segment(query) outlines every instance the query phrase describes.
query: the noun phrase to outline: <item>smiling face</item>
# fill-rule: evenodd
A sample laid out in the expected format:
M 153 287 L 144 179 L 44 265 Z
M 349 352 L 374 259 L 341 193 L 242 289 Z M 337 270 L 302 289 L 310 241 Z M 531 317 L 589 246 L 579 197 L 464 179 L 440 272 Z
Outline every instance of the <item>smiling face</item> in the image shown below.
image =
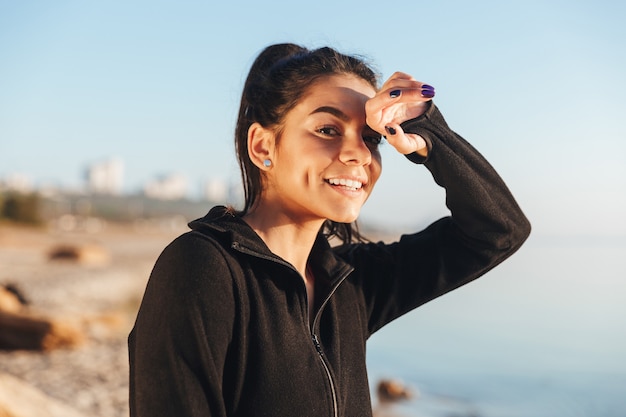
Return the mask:
M 266 171 L 265 186 L 262 201 L 270 204 L 276 215 L 284 215 L 293 222 L 323 221 L 327 219 L 343 223 L 351 223 L 357 218 L 361 208 L 369 196 L 381 172 L 381 160 L 378 148 L 381 136 L 365 124 L 365 102 L 375 94 L 373 87 L 367 82 L 355 76 L 346 74 L 325 77 L 314 83 L 294 108 L 288 112 L 280 128 L 280 136 L 276 141 L 271 157 L 272 167 Z

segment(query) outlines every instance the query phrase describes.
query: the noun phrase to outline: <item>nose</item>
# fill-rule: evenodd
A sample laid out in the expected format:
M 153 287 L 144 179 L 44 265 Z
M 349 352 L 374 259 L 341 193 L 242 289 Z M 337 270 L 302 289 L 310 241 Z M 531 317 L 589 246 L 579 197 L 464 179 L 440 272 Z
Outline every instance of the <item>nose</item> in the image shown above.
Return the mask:
M 372 155 L 371 151 L 366 144 L 360 134 L 354 134 L 343 138 L 339 157 L 340 161 L 347 165 L 369 165 L 372 159 Z

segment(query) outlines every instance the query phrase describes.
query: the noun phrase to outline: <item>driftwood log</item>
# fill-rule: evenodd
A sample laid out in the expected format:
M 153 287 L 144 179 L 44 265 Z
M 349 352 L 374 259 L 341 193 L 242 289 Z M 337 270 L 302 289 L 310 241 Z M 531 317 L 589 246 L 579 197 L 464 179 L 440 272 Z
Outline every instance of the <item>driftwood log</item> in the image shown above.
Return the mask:
M 83 342 L 84 336 L 78 328 L 68 323 L 63 322 L 57 319 L 43 317 L 29 311 L 20 298 L 14 291 L 9 291 L 6 287 L 0 286 L 0 349 L 5 350 L 50 350 L 55 348 L 76 346 Z

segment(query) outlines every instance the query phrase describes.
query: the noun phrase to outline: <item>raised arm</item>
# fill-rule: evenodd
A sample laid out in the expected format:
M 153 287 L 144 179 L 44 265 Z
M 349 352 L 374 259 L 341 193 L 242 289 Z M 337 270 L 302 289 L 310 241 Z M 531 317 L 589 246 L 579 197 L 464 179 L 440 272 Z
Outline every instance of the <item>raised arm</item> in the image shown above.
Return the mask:
M 388 322 L 418 306 L 477 278 L 496 266 L 518 249 L 530 233 L 530 225 L 508 188 L 489 162 L 470 144 L 450 129 L 436 106 L 430 101 L 430 97 L 425 97 L 412 106 L 422 110 L 418 116 L 398 123 L 398 120 L 384 120 L 385 125 L 395 128 L 394 142 L 398 150 L 413 149 L 406 157 L 416 163 L 423 163 L 432 174 L 435 182 L 446 189 L 446 204 L 451 212 L 451 216 L 440 219 L 419 233 L 402 236 L 399 242 L 388 245 L 381 244 L 356 245 L 339 252 L 356 267 L 352 280 L 361 288 L 370 332 L 374 332 Z M 403 96 L 410 103 L 419 92 L 421 83 L 415 82 L 414 87 L 407 92 L 403 90 L 397 101 Z M 392 101 L 385 97 L 379 100 Z

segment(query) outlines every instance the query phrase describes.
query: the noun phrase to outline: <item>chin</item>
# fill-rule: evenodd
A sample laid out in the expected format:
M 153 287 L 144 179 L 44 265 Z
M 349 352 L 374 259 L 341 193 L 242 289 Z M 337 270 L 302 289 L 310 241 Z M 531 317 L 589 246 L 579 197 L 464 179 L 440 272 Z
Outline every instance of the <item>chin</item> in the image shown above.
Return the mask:
M 335 215 L 327 218 L 329 220 L 340 223 L 352 223 L 357 220 L 358 217 L 360 213 L 360 211 L 355 212 L 357 213 L 345 213 L 341 215 Z

